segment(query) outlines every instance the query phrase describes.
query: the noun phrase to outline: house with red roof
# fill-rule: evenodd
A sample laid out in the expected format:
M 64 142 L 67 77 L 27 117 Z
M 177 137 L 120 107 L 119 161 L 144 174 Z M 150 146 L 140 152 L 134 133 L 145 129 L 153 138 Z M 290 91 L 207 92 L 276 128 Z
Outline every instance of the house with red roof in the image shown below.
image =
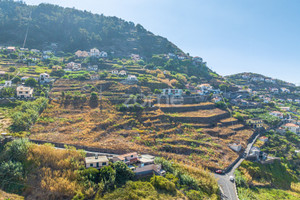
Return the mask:
M 288 123 L 284 125 L 283 124 L 282 128 L 287 129 L 292 132 L 298 134 L 300 133 L 300 126 L 296 124 L 292 123 Z

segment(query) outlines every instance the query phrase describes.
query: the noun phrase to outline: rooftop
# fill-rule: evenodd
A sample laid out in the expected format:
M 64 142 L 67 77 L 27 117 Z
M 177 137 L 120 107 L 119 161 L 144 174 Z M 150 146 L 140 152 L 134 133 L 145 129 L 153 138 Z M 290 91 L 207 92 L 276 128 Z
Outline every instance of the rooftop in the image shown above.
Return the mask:
M 109 162 L 108 158 L 105 156 L 95 156 L 91 157 L 86 157 L 85 160 L 86 163 L 102 162 Z
M 127 157 L 130 157 L 132 155 L 136 157 L 138 156 L 137 152 L 131 152 L 133 153 L 129 153 L 117 156 L 120 160 L 124 160 L 126 156 Z
M 297 125 L 292 123 L 288 123 L 283 126 L 288 127 L 298 127 L 299 129 L 299 125 Z

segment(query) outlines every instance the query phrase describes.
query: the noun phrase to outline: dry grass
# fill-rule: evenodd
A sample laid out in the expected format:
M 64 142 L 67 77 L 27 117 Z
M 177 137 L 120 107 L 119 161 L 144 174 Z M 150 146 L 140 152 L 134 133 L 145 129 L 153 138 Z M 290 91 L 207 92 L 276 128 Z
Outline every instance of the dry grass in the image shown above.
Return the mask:
M 209 102 L 204 102 L 206 103 L 192 104 L 177 105 L 167 104 L 159 104 L 155 105 L 155 106 L 163 108 L 166 107 L 192 107 L 203 106 L 212 105 L 212 106 L 216 104 Z
M 0 191 L 0 200 L 9 200 L 7 199 L 16 200 L 24 200 L 24 197 L 14 194 L 9 194 L 1 190 Z
M 176 117 L 201 117 L 205 118 L 210 117 L 221 115 L 226 113 L 227 112 L 217 108 L 216 109 L 206 110 L 201 110 L 189 112 L 179 113 L 171 114 L 172 116 L 174 115 Z
M 85 104 L 82 109 L 75 109 L 71 106 L 65 107 L 59 104 L 59 100 L 52 101 L 51 105 L 45 110 L 40 119 L 31 130 L 32 133 L 31 138 L 56 142 L 93 147 L 116 153 L 123 153 L 132 151 L 136 151 L 142 153 L 147 153 L 177 160 L 189 165 L 196 166 L 202 166 L 212 168 L 224 168 L 237 158 L 238 154 L 230 149 L 227 145 L 238 140 L 245 141 L 252 135 L 248 132 L 242 131 L 233 131 L 231 127 L 198 129 L 190 128 L 178 121 L 170 121 L 168 115 L 159 109 L 154 111 L 146 111 L 137 114 L 133 113 L 122 113 L 117 111 L 115 107 L 107 100 L 108 96 L 103 99 L 103 109 L 101 113 L 99 108 L 93 109 Z M 59 80 L 52 91 L 56 91 L 57 95 L 66 89 L 71 89 L 78 90 L 89 84 L 98 85 L 102 85 L 103 91 L 112 96 L 126 91 L 131 86 L 124 86 L 115 82 L 105 81 L 85 82 L 71 81 L 63 81 Z M 176 113 L 174 114 L 184 117 L 203 117 L 203 118 L 225 114 L 227 112 L 219 109 L 207 109 L 190 112 Z M 204 105 L 212 105 L 210 102 L 193 105 L 184 105 L 184 107 Z M 91 91 L 85 90 L 88 97 Z

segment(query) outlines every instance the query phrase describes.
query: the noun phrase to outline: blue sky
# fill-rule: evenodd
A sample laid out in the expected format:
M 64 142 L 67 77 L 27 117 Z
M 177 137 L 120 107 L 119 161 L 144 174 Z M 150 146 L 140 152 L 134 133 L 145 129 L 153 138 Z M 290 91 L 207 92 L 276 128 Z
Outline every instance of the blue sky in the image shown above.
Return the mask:
M 56 4 L 66 7 L 74 7 L 83 10 L 91 11 L 94 13 L 102 13 L 108 16 L 116 16 L 135 23 L 139 23 L 155 34 L 160 35 L 167 38 L 184 51 L 194 56 L 200 56 L 207 62 L 209 67 L 221 75 L 227 75 L 242 72 L 254 72 L 300 84 L 300 14 L 299 10 L 300 6 L 300 1 L 296 0 L 244 0 L 242 1 L 234 0 L 119 0 L 26 0 L 24 1 L 29 4 L 38 4 L 44 2 Z

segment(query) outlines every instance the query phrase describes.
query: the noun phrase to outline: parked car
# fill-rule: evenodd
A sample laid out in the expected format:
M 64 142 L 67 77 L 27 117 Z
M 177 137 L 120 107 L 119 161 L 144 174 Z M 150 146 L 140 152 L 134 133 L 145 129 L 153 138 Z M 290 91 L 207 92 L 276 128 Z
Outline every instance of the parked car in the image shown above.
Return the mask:
M 229 177 L 231 182 L 235 182 L 233 181 L 235 180 L 233 176 L 231 176 Z
M 224 171 L 222 170 L 216 170 L 216 173 L 219 174 L 224 174 Z

